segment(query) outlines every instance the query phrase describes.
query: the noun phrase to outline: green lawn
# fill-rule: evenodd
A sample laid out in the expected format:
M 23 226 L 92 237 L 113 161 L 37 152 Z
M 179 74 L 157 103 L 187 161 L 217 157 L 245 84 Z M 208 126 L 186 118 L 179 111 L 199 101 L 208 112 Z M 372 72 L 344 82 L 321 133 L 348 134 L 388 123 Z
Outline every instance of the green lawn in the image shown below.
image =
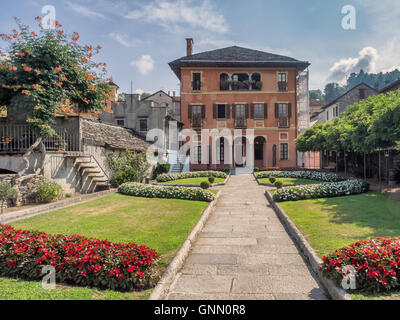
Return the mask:
M 12 223 L 14 227 L 24 229 L 34 229 L 53 234 L 58 233 L 69 235 L 75 234 L 118 242 L 132 242 L 146 245 L 160 252 L 162 261 L 158 274 L 162 272 L 173 258 L 176 252 L 198 221 L 204 209 L 209 205 L 205 202 L 169 199 L 152 199 L 128 196 L 117 194 L 113 194 L 95 200 Z M 34 299 L 84 299 L 93 297 L 103 299 L 143 298 L 148 296 L 152 290 L 136 293 L 123 294 L 112 291 L 102 291 L 86 288 L 66 287 L 70 289 L 58 289 L 50 293 L 41 290 L 40 283 L 0 278 L 0 299 L 5 298 L 1 293 L 9 291 L 11 296 L 15 286 L 25 287 L 23 291 L 14 298 L 25 296 Z
M 389 196 L 372 192 L 367 193 L 343 197 L 308 200 L 292 202 L 284 202 L 280 203 L 281 206 L 307 239 L 316 252 L 319 257 L 329 253 L 336 249 L 363 239 L 389 236 L 394 237 L 400 236 L 400 201 Z M 376 295 L 358 294 L 352 295 L 353 299 L 400 299 L 400 291 L 394 291 L 384 295 Z
M 173 185 L 181 185 L 179 184 L 186 185 L 184 184 L 193 185 L 200 185 L 200 183 L 204 181 L 208 181 L 208 178 L 206 177 L 196 177 L 198 178 L 194 178 L 180 179 L 171 181 L 160 183 L 158 184 Z M 215 183 L 222 183 L 226 180 L 223 178 L 215 178 L 214 184 Z
M 276 181 L 280 181 L 285 185 L 294 185 L 313 184 L 320 184 L 324 182 L 322 181 L 313 180 L 298 178 L 276 178 Z M 260 183 L 268 183 L 270 184 L 269 178 L 260 178 L 262 179 L 258 179 Z

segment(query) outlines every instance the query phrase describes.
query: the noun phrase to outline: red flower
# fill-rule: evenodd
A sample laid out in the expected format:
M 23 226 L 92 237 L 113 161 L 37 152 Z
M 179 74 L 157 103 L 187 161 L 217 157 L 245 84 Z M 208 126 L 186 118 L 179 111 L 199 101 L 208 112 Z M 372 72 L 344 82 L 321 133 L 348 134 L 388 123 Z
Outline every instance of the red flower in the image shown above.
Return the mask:
M 55 70 L 57 72 L 61 72 L 62 70 L 62 68 L 58 67 L 56 67 Z
M 82 272 L 81 270 L 81 275 L 84 277 L 86 277 L 87 273 L 84 269 Z

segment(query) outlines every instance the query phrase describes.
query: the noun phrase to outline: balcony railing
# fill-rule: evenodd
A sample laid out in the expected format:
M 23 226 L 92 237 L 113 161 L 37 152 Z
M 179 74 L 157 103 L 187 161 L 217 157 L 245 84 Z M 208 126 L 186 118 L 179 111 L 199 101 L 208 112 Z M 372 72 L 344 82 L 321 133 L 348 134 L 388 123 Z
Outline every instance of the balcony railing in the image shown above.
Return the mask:
M 239 129 L 243 129 L 247 128 L 247 123 L 246 119 L 235 119 L 235 128 Z
M 192 81 L 192 90 L 195 91 L 200 91 L 202 87 L 202 82 L 198 80 L 194 81 Z
M 191 127 L 197 129 L 201 129 L 203 125 L 203 119 L 201 118 L 192 118 L 191 123 Z
M 289 118 L 285 117 L 283 118 L 279 118 L 278 121 L 278 127 L 281 128 L 288 128 L 289 126 Z
M 1 124 L 0 129 L 0 153 L 25 153 L 36 140 L 36 137 L 30 129 L 28 125 L 8 124 Z M 61 151 L 65 152 L 72 151 L 80 151 L 80 147 L 79 134 L 74 132 L 68 132 L 66 128 L 55 128 L 56 135 L 52 137 L 46 137 L 43 141 L 47 151 Z
M 288 90 L 288 83 L 286 82 L 278 82 L 278 90 L 281 92 L 287 92 Z

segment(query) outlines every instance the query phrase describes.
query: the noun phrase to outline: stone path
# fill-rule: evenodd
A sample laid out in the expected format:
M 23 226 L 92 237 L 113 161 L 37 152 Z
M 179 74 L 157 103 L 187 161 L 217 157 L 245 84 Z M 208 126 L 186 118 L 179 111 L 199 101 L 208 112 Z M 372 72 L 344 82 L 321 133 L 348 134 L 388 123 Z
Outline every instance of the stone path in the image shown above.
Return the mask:
M 236 299 L 240 300 L 249 299 L 273 300 L 304 299 L 327 299 L 325 292 L 319 285 L 311 273 L 294 244 L 265 198 L 264 194 L 265 188 L 259 186 L 252 175 L 240 175 L 231 177 L 227 185 L 221 188 L 222 194 L 203 231 L 194 245 L 185 264 L 172 285 L 166 299 L 201 300 L 214 299 L 221 300 Z

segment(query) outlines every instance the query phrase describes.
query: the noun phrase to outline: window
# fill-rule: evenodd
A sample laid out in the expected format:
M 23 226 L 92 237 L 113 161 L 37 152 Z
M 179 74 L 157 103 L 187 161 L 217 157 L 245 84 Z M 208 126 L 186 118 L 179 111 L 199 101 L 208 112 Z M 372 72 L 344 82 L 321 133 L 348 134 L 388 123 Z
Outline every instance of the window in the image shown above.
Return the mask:
M 278 73 L 278 90 L 282 92 L 288 91 L 287 90 L 287 73 Z
M 192 89 L 196 91 L 200 91 L 201 89 L 201 73 L 193 73 L 192 76 Z
M 124 119 L 117 119 L 117 125 L 122 127 L 126 126 L 125 125 Z
M 261 90 L 262 88 L 261 75 L 259 73 L 255 73 L 251 75 L 251 89 L 254 90 Z
M 224 161 L 224 156 L 225 156 L 224 152 L 225 148 L 224 150 L 225 139 L 224 138 L 220 138 L 219 141 L 219 143 L 217 143 L 217 161 L 220 161 L 218 162 L 223 163 Z
M 279 106 L 279 118 L 287 118 L 288 116 L 288 104 L 284 103 L 280 103 Z
M 236 112 L 235 117 L 237 119 L 244 119 L 245 117 L 245 105 L 241 104 L 237 104 L 235 110 L 236 108 Z
M 254 119 L 264 119 L 264 104 L 254 104 Z
M 196 119 L 200 119 L 201 117 L 201 106 L 199 105 L 196 105 L 192 106 L 192 118 Z
M 220 119 L 225 119 L 226 117 L 226 105 L 224 104 L 218 104 L 217 107 L 217 118 Z
M 335 106 L 333 110 L 333 115 L 334 117 L 338 117 L 339 115 L 338 110 L 338 106 Z
M 360 100 L 365 99 L 365 89 L 361 89 L 360 87 L 359 92 L 359 98 Z
M 230 89 L 229 76 L 228 74 L 224 73 L 223 72 L 220 76 L 220 90 L 222 91 L 226 91 Z
M 329 110 L 327 110 L 326 113 L 326 120 L 329 121 Z
M 280 146 L 280 160 L 287 160 L 289 159 L 288 152 L 288 143 L 281 143 Z
M 249 90 L 249 75 L 245 73 L 240 73 L 242 74 L 233 74 L 232 77 L 232 89 L 235 90 Z
M 194 149 L 193 160 L 198 163 L 196 164 L 201 164 L 202 162 L 202 153 L 201 146 L 195 146 Z
M 148 130 L 147 123 L 147 119 L 140 119 L 140 131 L 146 131 Z

